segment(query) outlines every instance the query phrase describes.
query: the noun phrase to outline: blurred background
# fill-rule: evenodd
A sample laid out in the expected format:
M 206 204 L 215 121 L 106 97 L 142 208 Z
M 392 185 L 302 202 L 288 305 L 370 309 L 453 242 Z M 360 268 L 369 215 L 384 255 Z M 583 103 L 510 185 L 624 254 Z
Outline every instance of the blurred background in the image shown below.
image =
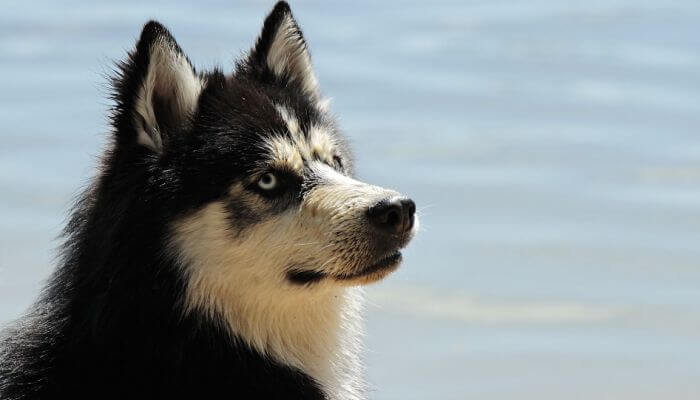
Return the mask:
M 318 77 L 355 148 L 359 177 L 410 194 L 418 204 L 423 230 L 405 253 L 405 265 L 386 281 L 368 288 L 366 359 L 371 399 L 699 399 L 700 387 L 700 1 L 594 0 L 583 2 L 548 0 L 443 0 L 383 2 L 364 0 L 351 2 L 293 1 L 291 6 L 310 44 Z M 108 135 L 106 73 L 131 49 L 143 23 L 153 17 L 166 24 L 199 69 L 218 65 L 230 72 L 233 59 L 251 46 L 273 1 L 128 2 L 4 1 L 0 21 L 0 324 L 22 315 L 53 268 L 57 239 L 73 198 L 95 172 L 96 161 Z

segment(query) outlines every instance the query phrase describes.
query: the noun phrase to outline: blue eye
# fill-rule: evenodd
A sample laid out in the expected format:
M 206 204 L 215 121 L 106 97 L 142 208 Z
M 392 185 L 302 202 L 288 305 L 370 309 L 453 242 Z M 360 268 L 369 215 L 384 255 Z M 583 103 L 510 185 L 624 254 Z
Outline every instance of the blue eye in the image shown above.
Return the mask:
M 278 183 L 277 177 L 272 173 L 268 172 L 260 177 L 257 183 L 260 188 L 264 190 L 270 190 L 275 189 Z

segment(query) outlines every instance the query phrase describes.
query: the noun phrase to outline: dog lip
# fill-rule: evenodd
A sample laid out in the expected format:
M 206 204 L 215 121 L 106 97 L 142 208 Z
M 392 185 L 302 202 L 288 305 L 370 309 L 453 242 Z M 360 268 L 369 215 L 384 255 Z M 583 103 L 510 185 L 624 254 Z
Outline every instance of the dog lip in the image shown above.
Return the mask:
M 357 278 L 365 276 L 382 270 L 389 269 L 395 267 L 400 263 L 402 259 L 402 255 L 400 251 L 397 251 L 385 257 L 359 272 L 350 274 L 344 274 L 335 277 L 338 279 L 345 280 Z
M 287 271 L 287 279 L 291 282 L 297 285 L 306 285 L 315 283 L 320 281 L 326 277 L 326 274 L 317 271 L 309 270 L 305 270 L 297 268 L 292 268 Z
M 363 274 L 368 273 L 374 272 L 394 265 L 401 261 L 402 255 L 401 251 L 397 251 L 371 265 L 362 272 Z

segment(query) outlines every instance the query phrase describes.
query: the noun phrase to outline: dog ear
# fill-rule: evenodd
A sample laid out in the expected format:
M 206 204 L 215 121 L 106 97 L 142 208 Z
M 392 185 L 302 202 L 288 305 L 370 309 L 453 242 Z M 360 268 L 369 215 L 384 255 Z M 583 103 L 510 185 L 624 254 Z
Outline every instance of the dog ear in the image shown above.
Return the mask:
M 265 20 L 262 31 L 249 55 L 246 66 L 248 70 L 255 78 L 265 82 L 272 80 L 276 83 L 284 87 L 291 85 L 296 85 L 317 102 L 320 96 L 316 77 L 312 69 L 310 52 L 301 30 L 295 21 L 288 3 L 280 0 L 275 6 Z
M 116 111 L 113 119 L 118 134 L 117 143 L 138 143 L 158 153 L 162 152 L 169 136 L 183 126 L 195 111 L 203 83 L 188 59 L 167 29 L 158 22 L 150 21 L 144 27 L 134 51 L 130 53 L 128 59 L 118 65 L 119 70 L 113 83 Z

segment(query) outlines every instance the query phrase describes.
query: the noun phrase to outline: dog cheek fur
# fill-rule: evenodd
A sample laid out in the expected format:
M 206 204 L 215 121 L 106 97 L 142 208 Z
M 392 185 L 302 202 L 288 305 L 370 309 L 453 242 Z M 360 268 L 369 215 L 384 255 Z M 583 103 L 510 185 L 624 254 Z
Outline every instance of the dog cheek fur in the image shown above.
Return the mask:
M 357 398 L 362 391 L 359 354 L 361 288 L 342 288 L 329 281 L 322 281 L 310 287 L 292 285 L 285 280 L 284 268 L 291 260 L 308 257 L 309 251 L 301 240 L 308 239 L 309 231 L 300 230 L 295 214 L 285 213 L 256 224 L 237 236 L 232 232 L 225 202 L 213 202 L 173 225 L 170 248 L 175 254 L 187 283 L 185 313 L 201 313 L 223 317 L 231 332 L 261 353 L 308 373 L 328 391 L 337 394 L 339 398 Z

